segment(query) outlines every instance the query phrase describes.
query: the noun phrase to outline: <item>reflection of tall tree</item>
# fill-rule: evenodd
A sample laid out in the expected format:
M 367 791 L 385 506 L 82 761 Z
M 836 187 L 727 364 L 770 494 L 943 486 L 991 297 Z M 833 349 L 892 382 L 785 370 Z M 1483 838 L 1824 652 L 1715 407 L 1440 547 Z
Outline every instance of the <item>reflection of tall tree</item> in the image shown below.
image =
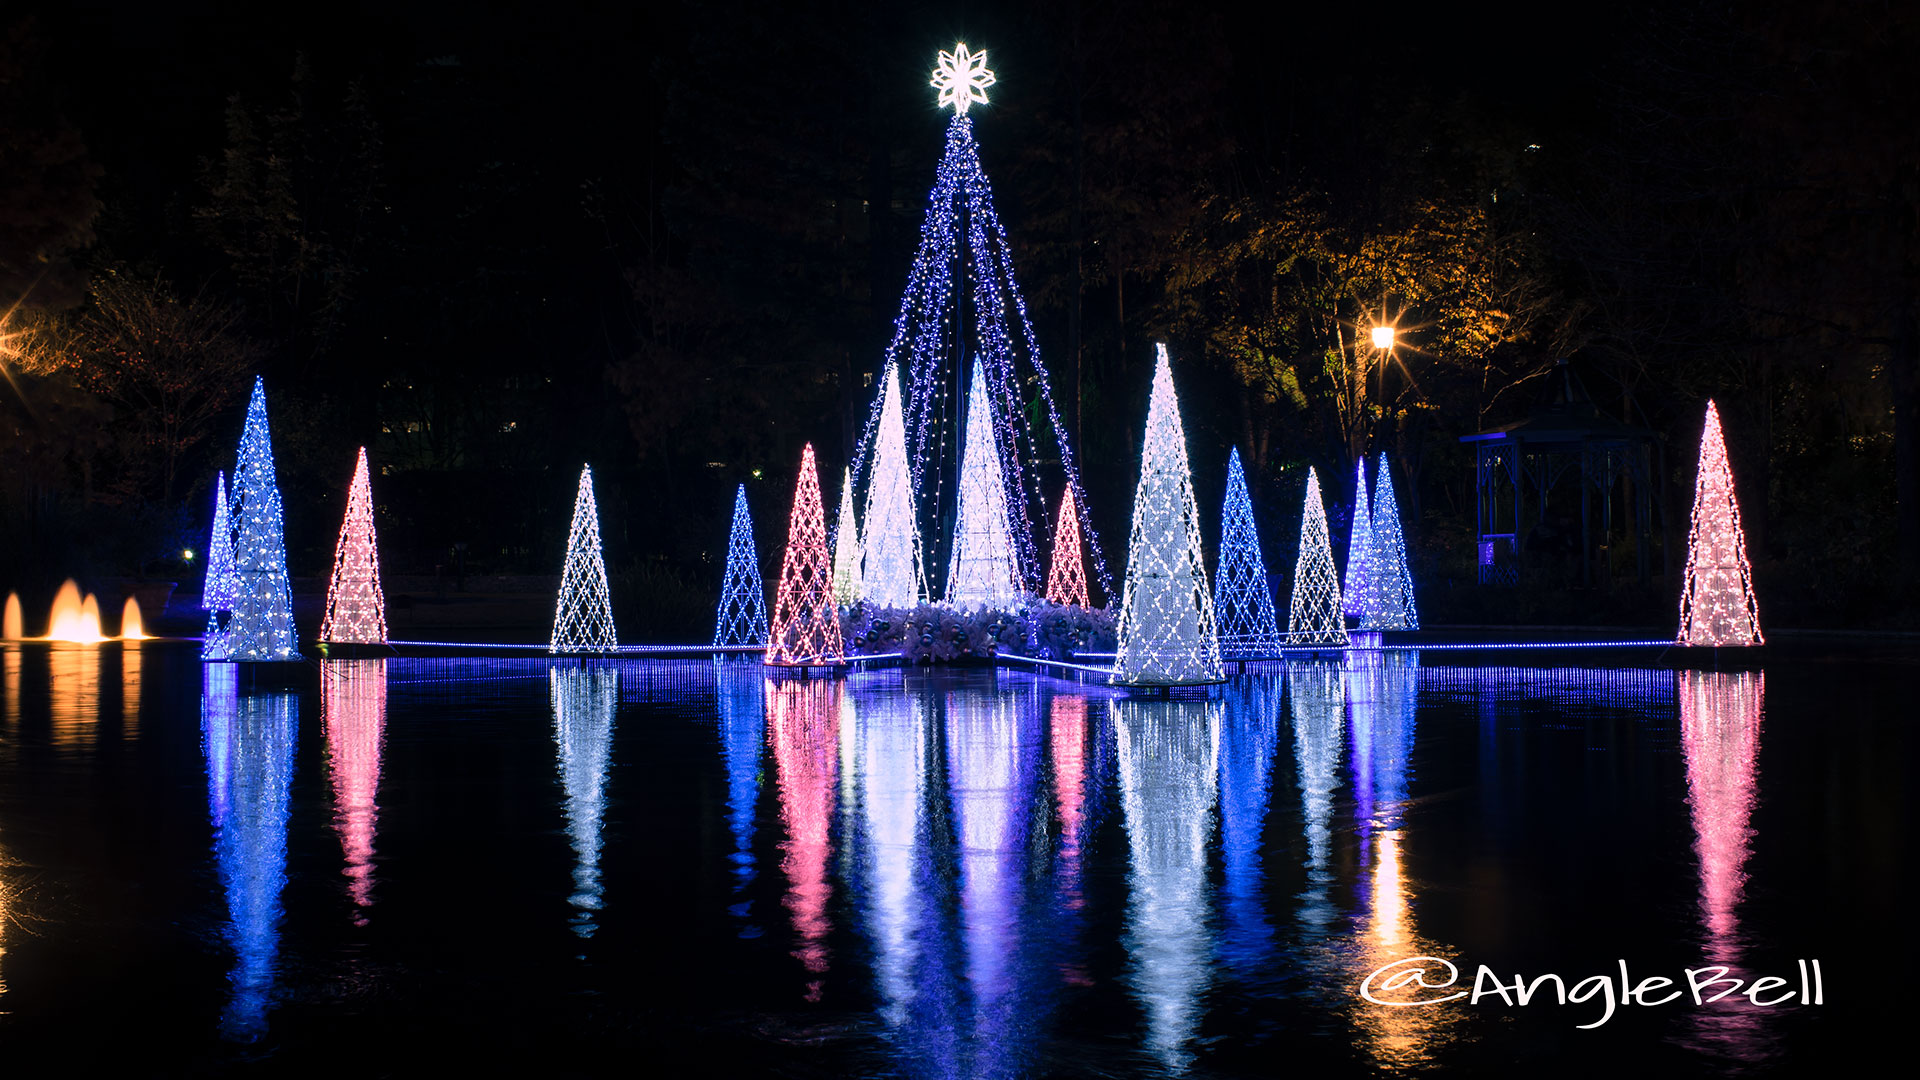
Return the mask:
M 1120 782 L 1130 849 L 1130 893 L 1126 944 L 1132 959 L 1131 984 L 1148 1019 L 1147 1047 L 1170 1069 L 1183 1071 L 1192 1059 L 1186 1047 L 1200 1020 L 1199 998 L 1207 987 L 1212 960 L 1207 922 L 1208 840 L 1215 800 L 1220 726 L 1219 706 L 1211 702 L 1128 700 L 1111 703 L 1119 746 Z
M 322 661 L 320 687 L 335 805 L 334 824 L 343 848 L 350 894 L 357 909 L 369 908 L 372 902 L 374 840 L 378 813 L 377 799 L 380 776 L 387 693 L 386 662 L 380 659 Z M 365 912 L 356 912 L 356 922 L 364 926 Z
M 216 861 L 228 900 L 227 936 L 237 958 L 231 976 L 232 996 L 221 1021 L 225 1036 L 250 1041 L 263 1034 L 274 977 L 285 881 L 290 788 L 296 744 L 297 697 L 292 693 L 238 694 L 235 665 L 205 664 L 202 729 Z
M 1700 873 L 1699 903 L 1709 963 L 1737 969 L 1744 943 L 1736 916 L 1746 878 L 1744 867 L 1750 855 L 1751 818 L 1756 799 L 1756 763 L 1764 696 L 1763 674 L 1686 671 L 1679 675 L 1678 698 L 1691 818 Z M 1761 1016 L 1732 996 L 1695 1014 L 1696 1042 L 1702 1048 L 1743 1060 L 1761 1056 L 1768 1050 Z
M 720 741 L 728 778 L 728 818 L 735 848 L 729 857 L 734 869 L 734 891 L 737 896 L 753 881 L 755 867 L 752 851 L 753 829 L 759 789 L 765 701 L 763 676 L 758 669 L 718 662 L 716 666 L 716 696 Z M 734 908 L 735 915 L 746 916 L 750 902 L 744 900 Z
M 778 773 L 782 820 L 787 836 L 780 846 L 783 853 L 782 869 L 790 884 L 784 902 L 792 916 L 798 943 L 793 955 L 816 977 L 829 970 L 826 938 L 831 928 L 826 909 L 832 891 L 827 879 L 827 864 L 831 853 L 830 826 L 836 799 L 838 725 L 842 687 L 838 681 L 792 681 L 773 685 L 768 692 L 768 725 Z M 818 976 L 808 983 L 807 1000 L 819 1001 L 824 985 Z
M 1307 843 L 1307 891 L 1302 897 L 1301 920 L 1311 931 L 1322 932 L 1333 917 L 1328 892 L 1334 878 L 1330 866 L 1332 840 L 1331 821 L 1334 790 L 1337 786 L 1345 694 L 1344 671 L 1336 663 L 1296 659 L 1288 663 L 1287 678 L 1295 742 L 1296 769 L 1302 798 L 1302 815 Z
M 548 672 L 561 779 L 565 791 L 569 829 L 576 857 L 575 890 L 568 900 L 576 909 L 573 923 L 576 934 L 588 938 L 598 929 L 593 913 L 602 907 L 603 891 L 599 866 L 606 799 L 605 786 L 616 709 L 619 701 L 618 672 L 610 668 L 554 667 Z
M 1276 748 L 1281 691 L 1278 676 L 1248 676 L 1232 693 L 1234 699 L 1222 722 L 1219 769 L 1222 856 L 1224 861 L 1222 959 L 1245 982 L 1270 973 L 1269 964 L 1273 931 L 1266 918 L 1262 862 L 1263 840 L 1268 809 L 1270 773 Z
M 1055 874 L 1060 922 L 1056 937 L 1063 941 L 1076 939 L 1085 903 L 1083 869 L 1086 848 L 1095 818 L 1089 787 L 1099 782 L 1092 731 L 1085 696 L 1053 696 L 1049 706 L 1049 740 L 1054 801 L 1059 831 Z M 1072 985 L 1091 986 L 1093 980 L 1081 966 L 1071 962 L 1062 968 L 1063 977 Z
M 1373 652 L 1349 652 L 1346 673 L 1352 731 L 1354 789 L 1358 832 L 1364 839 L 1376 828 L 1396 828 L 1407 793 L 1407 759 L 1412 745 L 1417 686 L 1418 653 L 1397 651 Z
M 1027 983 L 1013 967 L 1023 950 L 1022 928 L 1030 805 L 1040 743 L 1037 702 L 1029 697 L 990 692 L 957 692 L 948 697 L 946 722 L 947 756 L 960 868 L 962 933 L 966 951 L 966 974 L 973 1004 L 970 1075 L 993 1076 L 1023 1072 L 1013 1037 L 1024 1028 L 1020 988 Z

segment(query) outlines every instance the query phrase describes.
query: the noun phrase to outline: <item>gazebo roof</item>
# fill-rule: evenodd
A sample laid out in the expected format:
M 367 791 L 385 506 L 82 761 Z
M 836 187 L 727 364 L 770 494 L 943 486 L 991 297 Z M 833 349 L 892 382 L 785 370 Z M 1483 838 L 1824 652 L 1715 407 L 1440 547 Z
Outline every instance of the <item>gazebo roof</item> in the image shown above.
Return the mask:
M 1574 451 L 1585 445 L 1624 445 L 1653 440 L 1656 435 L 1651 429 L 1625 423 L 1603 415 L 1563 358 L 1551 382 L 1554 387 L 1551 399 L 1540 404 L 1521 420 L 1460 437 L 1463 443 L 1523 445 L 1534 451 L 1549 452 L 1557 450 Z

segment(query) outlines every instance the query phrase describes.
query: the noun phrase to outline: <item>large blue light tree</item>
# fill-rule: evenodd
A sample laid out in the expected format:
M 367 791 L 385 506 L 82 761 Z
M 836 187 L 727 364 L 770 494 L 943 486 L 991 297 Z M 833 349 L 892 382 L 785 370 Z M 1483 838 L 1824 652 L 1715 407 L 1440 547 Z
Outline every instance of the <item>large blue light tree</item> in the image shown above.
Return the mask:
M 203 649 L 203 659 L 245 661 L 298 661 L 300 657 L 291 609 L 290 582 L 286 563 L 282 500 L 278 490 L 266 411 L 263 380 L 256 377 L 235 471 L 230 520 L 234 529 L 228 599 L 231 613 L 222 627 L 215 611 Z
M 1214 605 L 1222 652 L 1236 656 L 1272 656 L 1282 644 L 1276 614 L 1241 461 L 1235 446 L 1230 453 L 1219 560 L 1214 581 Z
M 763 586 L 743 483 L 737 490 L 721 597 L 717 614 L 713 646 L 762 646 L 767 643 L 769 634 Z

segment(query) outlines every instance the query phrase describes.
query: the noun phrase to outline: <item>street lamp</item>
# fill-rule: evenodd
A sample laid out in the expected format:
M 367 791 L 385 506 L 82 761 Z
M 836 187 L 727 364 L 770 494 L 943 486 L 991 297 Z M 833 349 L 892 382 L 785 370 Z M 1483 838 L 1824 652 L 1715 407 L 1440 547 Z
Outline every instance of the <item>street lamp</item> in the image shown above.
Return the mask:
M 1395 342 L 1395 328 L 1390 325 L 1378 325 L 1371 328 L 1371 339 L 1374 349 L 1384 351 L 1393 349 Z

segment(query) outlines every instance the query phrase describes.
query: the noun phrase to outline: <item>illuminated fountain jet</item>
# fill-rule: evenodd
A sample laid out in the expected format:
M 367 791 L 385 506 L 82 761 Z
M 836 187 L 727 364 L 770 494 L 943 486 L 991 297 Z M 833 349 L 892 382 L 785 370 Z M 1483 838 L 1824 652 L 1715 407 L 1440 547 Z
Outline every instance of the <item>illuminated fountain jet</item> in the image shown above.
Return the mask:
M 224 665 L 206 665 L 202 703 L 202 730 L 216 865 L 228 900 L 226 936 L 235 956 L 229 1003 L 220 1020 L 223 1036 L 240 1041 L 255 1041 L 265 1032 L 275 978 L 286 873 L 290 788 L 296 745 L 297 695 L 289 692 L 239 694 L 236 668 Z
M 832 889 L 827 877 L 832 848 L 830 830 L 837 794 L 837 757 L 841 686 L 839 681 L 782 682 L 769 685 L 767 692 L 768 732 L 777 770 L 781 818 L 787 838 L 781 842 L 782 870 L 789 882 L 784 902 L 792 918 L 796 942 L 793 953 L 810 975 L 805 996 L 810 1001 L 820 1001 L 830 960 L 826 940 L 832 926 L 827 911 Z
M 320 689 L 334 799 L 334 828 L 340 837 L 351 898 L 356 908 L 356 924 L 365 925 L 365 910 L 372 905 L 373 863 L 387 692 L 386 661 L 382 659 L 322 660 Z
M 1743 897 L 1757 789 L 1756 766 L 1764 699 L 1764 674 L 1756 672 L 1733 673 L 1681 671 L 1678 692 L 1682 748 L 1685 759 L 1689 807 L 1699 868 L 1699 904 L 1707 964 L 1729 968 L 1731 977 L 1751 983 L 1753 976 L 1739 969 L 1744 942 L 1736 910 Z M 1767 1055 L 1772 1042 L 1765 1015 L 1736 994 L 1693 1012 L 1691 1044 L 1710 1053 L 1750 1063 Z
M 1241 680 L 1230 693 L 1222 722 L 1219 761 L 1219 792 L 1223 862 L 1221 955 L 1226 967 L 1244 983 L 1258 983 L 1277 974 L 1272 963 L 1273 929 L 1266 919 L 1262 843 L 1269 802 L 1269 779 L 1277 742 L 1282 695 L 1279 675 L 1251 675 Z
M 1117 737 L 1122 800 L 1130 851 L 1129 896 L 1125 942 L 1130 958 L 1129 983 L 1147 1019 L 1147 1047 L 1169 1071 L 1185 1071 L 1193 1058 L 1188 1046 L 1201 1020 L 1201 998 L 1209 986 L 1214 959 L 1209 921 L 1207 846 L 1216 800 L 1221 717 L 1217 702 L 1128 700 L 1109 702 Z
M 1023 904 L 1032 796 L 1038 778 L 1042 742 L 1037 699 L 1005 691 L 967 689 L 948 695 L 945 724 L 949 787 L 958 849 L 961 937 L 966 950 L 965 973 L 973 1008 L 966 1074 L 978 1076 L 1024 1075 L 1033 1065 L 1020 1059 L 1031 1051 L 1021 1036 L 1036 1027 L 1022 992 L 1033 986 L 1020 967 L 1021 959 L 1034 944 Z
M 548 674 L 561 781 L 566 795 L 566 817 L 575 854 L 574 891 L 568 901 L 575 909 L 572 928 L 582 938 L 591 937 L 598 928 L 595 913 L 602 908 L 603 892 L 600 869 L 603 818 L 606 806 L 606 783 L 615 713 L 619 700 L 618 672 L 610 668 L 553 667 Z

